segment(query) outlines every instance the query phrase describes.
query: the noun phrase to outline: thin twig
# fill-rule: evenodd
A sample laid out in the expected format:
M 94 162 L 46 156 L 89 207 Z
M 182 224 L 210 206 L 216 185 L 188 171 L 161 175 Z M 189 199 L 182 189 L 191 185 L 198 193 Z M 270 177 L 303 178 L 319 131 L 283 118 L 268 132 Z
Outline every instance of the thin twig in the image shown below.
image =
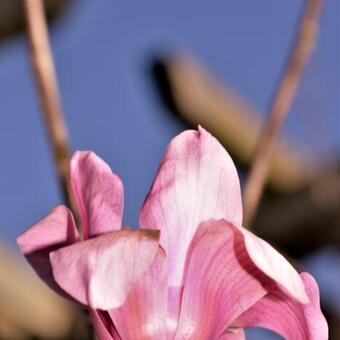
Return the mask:
M 265 124 L 260 138 L 247 182 L 245 188 L 244 200 L 245 212 L 245 218 L 244 225 L 249 226 L 255 215 L 263 190 L 273 153 L 280 131 L 294 99 L 304 70 L 309 60 L 314 47 L 318 30 L 318 25 L 322 7 L 323 0 L 307 0 L 301 21 L 300 28 L 286 69 L 284 73 L 272 102 L 269 117 Z
M 67 128 L 64 121 L 57 81 L 49 40 L 43 2 L 42 0 L 24 0 L 24 4 L 30 48 L 30 55 L 35 78 L 38 88 L 43 114 L 47 128 L 48 134 L 53 150 L 57 172 L 65 203 L 75 212 L 71 195 L 69 181 L 69 148 Z

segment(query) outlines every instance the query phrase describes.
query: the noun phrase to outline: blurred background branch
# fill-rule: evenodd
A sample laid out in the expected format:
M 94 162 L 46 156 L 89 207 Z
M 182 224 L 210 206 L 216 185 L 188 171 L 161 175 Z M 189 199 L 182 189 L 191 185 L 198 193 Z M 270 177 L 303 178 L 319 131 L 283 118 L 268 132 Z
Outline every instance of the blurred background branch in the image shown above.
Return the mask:
M 251 168 L 245 185 L 244 196 L 244 225 L 249 227 L 254 217 L 261 198 L 268 171 L 276 143 L 281 129 L 295 97 L 302 77 L 303 72 L 309 60 L 316 42 L 323 0 L 306 0 L 306 4 L 300 25 L 298 34 L 291 53 L 286 70 L 283 73 L 282 79 L 275 94 L 274 95 L 268 118 L 264 124 L 254 156 Z
M 71 209 L 75 216 L 77 216 L 72 197 L 69 179 L 69 147 L 68 134 L 63 115 L 56 75 L 48 34 L 47 26 L 44 9 L 44 4 L 42 0 L 24 0 L 24 5 L 27 22 L 27 27 L 30 49 L 30 56 L 34 75 L 39 92 L 39 97 L 42 107 L 42 111 L 46 124 L 49 137 L 53 150 L 57 172 L 59 179 L 65 202 Z

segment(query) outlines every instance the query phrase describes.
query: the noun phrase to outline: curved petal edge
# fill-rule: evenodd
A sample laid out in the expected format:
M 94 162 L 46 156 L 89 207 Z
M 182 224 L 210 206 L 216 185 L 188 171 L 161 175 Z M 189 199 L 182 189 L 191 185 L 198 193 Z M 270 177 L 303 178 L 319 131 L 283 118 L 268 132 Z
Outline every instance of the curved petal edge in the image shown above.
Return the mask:
M 99 235 L 116 230 L 121 228 L 124 200 L 124 194 L 123 185 L 119 177 L 112 172 L 110 167 L 100 158 L 94 152 L 86 151 L 78 151 L 72 156 L 70 168 L 71 184 L 77 207 L 79 211 L 84 235 L 84 239 L 90 238 Z

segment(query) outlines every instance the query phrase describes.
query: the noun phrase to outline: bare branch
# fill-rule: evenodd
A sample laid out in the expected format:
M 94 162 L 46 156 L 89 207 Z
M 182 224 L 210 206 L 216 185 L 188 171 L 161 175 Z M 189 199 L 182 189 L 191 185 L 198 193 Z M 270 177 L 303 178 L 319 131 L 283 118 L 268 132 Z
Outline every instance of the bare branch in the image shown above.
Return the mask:
M 69 182 L 69 148 L 67 128 L 64 122 L 56 75 L 49 41 L 43 2 L 42 0 L 24 0 L 24 4 L 30 48 L 30 55 L 35 78 L 38 88 L 43 114 L 47 128 L 49 139 L 52 145 L 58 177 L 63 193 L 65 202 L 69 205 L 74 212 Z
M 318 30 L 318 25 L 322 7 L 323 0 L 307 0 L 301 21 L 300 28 L 286 69 L 283 75 L 272 103 L 269 117 L 264 126 L 253 161 L 249 176 L 246 184 L 244 198 L 245 216 L 244 225 L 249 226 L 255 215 L 261 197 L 274 150 L 280 131 L 294 99 L 304 70 L 309 60 L 314 47 Z

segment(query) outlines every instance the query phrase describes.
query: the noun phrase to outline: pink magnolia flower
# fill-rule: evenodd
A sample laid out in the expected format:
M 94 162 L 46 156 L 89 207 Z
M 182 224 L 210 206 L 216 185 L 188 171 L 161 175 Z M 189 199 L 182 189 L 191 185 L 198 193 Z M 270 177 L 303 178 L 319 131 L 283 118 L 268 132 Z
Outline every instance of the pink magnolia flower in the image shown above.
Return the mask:
M 58 292 L 88 307 L 99 339 L 208 339 L 244 339 L 243 328 L 257 326 L 268 328 L 289 339 L 327 340 L 328 332 L 327 324 L 320 309 L 318 288 L 314 279 L 307 273 L 298 274 L 292 266 L 275 250 L 267 243 L 242 227 L 242 208 L 239 181 L 235 167 L 230 157 L 217 140 L 200 127 L 199 131 L 185 131 L 171 142 L 162 161 L 155 180 L 140 212 L 140 230 L 121 229 L 123 206 L 123 187 L 120 180 L 101 159 L 91 152 L 77 152 L 71 160 L 71 184 L 81 219 L 82 235 L 78 234 L 72 215 L 65 206 L 56 207 L 48 216 L 17 238 L 20 248 L 42 279 Z

